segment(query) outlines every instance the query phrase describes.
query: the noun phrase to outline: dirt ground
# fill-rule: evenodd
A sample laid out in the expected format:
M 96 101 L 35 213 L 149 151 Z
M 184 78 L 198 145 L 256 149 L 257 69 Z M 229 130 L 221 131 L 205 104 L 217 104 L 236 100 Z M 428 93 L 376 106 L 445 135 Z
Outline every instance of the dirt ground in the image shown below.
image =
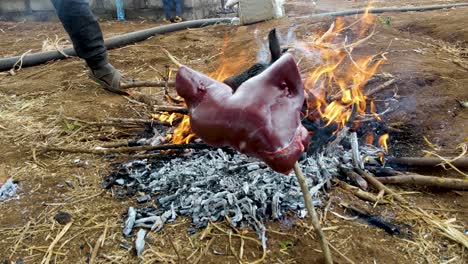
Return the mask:
M 86 154 L 41 153 L 41 147 L 48 145 L 95 147 L 110 141 L 128 140 L 142 132 L 112 127 L 86 126 L 84 121 L 101 121 L 108 117 L 148 117 L 152 112 L 152 106 L 163 100 L 161 88 L 136 89 L 130 98 L 108 93 L 87 78 L 85 64 L 75 57 L 0 75 L 0 185 L 8 176 L 19 182 L 20 188 L 17 198 L 0 203 L 0 261 L 14 262 L 20 259 L 27 263 L 40 263 L 51 244 L 55 244 L 51 259 L 56 263 L 88 263 L 93 251 L 98 250 L 95 263 L 140 263 L 167 262 L 234 263 L 238 261 L 242 241 L 244 245 L 243 261 L 252 262 L 262 257 L 262 250 L 252 229 L 239 230 L 229 243 L 228 227 L 220 224 L 205 236 L 207 230 L 190 236 L 186 231 L 191 219 L 179 220 L 165 227 L 161 233 L 150 233 L 142 260 L 119 245 L 127 240 L 121 235 L 122 217 L 132 200 L 117 200 L 112 193 L 100 188 L 102 179 L 112 168 L 112 164 L 122 162 L 130 157 L 104 157 Z M 468 110 L 459 103 L 468 100 L 468 8 L 417 13 L 386 13 L 377 16 L 375 35 L 355 50 L 356 56 L 384 53 L 387 59 L 378 72 L 399 80 L 396 85 L 378 94 L 376 101 L 394 96 L 397 110 L 383 118 L 400 132 L 391 132 L 390 154 L 397 156 L 422 156 L 429 147 L 422 136 L 442 148 L 445 154 L 456 155 L 456 145 L 468 142 Z M 326 236 L 335 249 L 332 253 L 337 263 L 467 263 L 466 248 L 445 236 L 443 231 L 420 214 L 417 208 L 423 208 L 432 219 L 449 220 L 460 231 L 468 230 L 468 192 L 445 191 L 422 188 L 392 186 L 410 200 L 410 207 L 394 204 L 373 206 L 362 201 L 335 185 L 323 198 L 326 206 L 320 212 Z M 309 3 L 292 1 L 285 4 L 289 18 L 247 26 L 218 25 L 157 36 L 143 42 L 109 51 L 110 60 L 127 77 L 142 80 L 156 80 L 169 62 L 160 47 L 166 48 L 183 63 L 204 72 L 213 72 L 219 65 L 224 38 L 229 35 L 229 45 L 224 55 L 233 68 L 241 70 L 254 62 L 257 48 L 253 32 L 258 29 L 262 37 L 274 26 L 284 33 L 292 24 L 297 26 L 298 37 L 318 31 L 325 32 L 334 19 L 318 21 L 294 18 L 309 13 L 314 9 Z M 290 217 L 293 224 L 273 222 L 268 223 L 268 248 L 264 263 L 321 263 L 322 259 L 319 245 L 307 220 Z M 66 38 L 66 34 L 59 23 L 0 22 L 0 57 L 40 51 L 46 39 Z M 351 204 L 411 229 L 411 236 L 391 236 L 381 229 L 347 218 L 341 202 Z M 102 21 L 101 25 L 106 37 L 154 26 L 162 23 L 147 21 L 132 21 L 122 23 Z M 318 2 L 319 10 L 335 10 L 366 6 L 365 2 L 337 1 Z M 68 211 L 74 218 L 68 230 L 53 219 L 58 211 Z M 388 5 L 383 1 L 375 2 L 375 6 L 446 3 L 458 1 L 413 1 L 399 0 Z M 424 174 L 460 177 L 455 171 L 431 169 Z M 52 242 L 62 230 L 65 234 L 58 241 Z M 84 120 L 70 125 L 70 118 Z M 346 21 L 351 24 L 357 17 L 347 17 Z

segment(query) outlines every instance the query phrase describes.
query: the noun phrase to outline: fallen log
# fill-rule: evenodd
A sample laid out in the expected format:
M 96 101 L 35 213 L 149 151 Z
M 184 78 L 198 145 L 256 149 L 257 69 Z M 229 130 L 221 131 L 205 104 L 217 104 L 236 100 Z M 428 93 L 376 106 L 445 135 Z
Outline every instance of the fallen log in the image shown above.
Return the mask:
M 439 158 L 433 157 L 423 158 L 425 157 L 402 157 L 398 158 L 390 158 L 387 160 L 387 164 L 402 165 L 410 166 L 425 167 L 434 167 L 440 165 L 441 163 L 445 163 L 445 161 Z M 450 162 L 450 163 L 456 167 L 461 168 L 468 168 L 468 158 L 460 158 Z M 452 158 L 446 158 L 449 160 Z
M 421 186 L 432 187 L 436 187 L 444 189 L 459 190 L 468 190 L 468 180 L 461 179 L 445 178 L 438 177 L 432 176 L 428 176 L 413 174 L 408 175 L 404 175 L 385 177 L 377 177 L 376 179 L 382 183 L 393 184 L 409 184 Z

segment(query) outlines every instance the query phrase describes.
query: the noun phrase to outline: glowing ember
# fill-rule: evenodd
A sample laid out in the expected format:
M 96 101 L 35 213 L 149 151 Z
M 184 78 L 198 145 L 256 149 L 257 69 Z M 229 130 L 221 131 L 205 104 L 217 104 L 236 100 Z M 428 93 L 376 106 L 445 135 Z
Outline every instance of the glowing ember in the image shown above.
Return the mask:
M 374 141 L 374 135 L 371 131 L 370 133 L 367 133 L 365 137 L 365 141 L 367 145 L 373 145 Z
M 383 147 L 385 149 L 385 153 L 388 153 L 388 148 L 387 141 L 389 137 L 389 134 L 385 134 L 381 136 L 380 135 L 378 142 L 379 146 Z

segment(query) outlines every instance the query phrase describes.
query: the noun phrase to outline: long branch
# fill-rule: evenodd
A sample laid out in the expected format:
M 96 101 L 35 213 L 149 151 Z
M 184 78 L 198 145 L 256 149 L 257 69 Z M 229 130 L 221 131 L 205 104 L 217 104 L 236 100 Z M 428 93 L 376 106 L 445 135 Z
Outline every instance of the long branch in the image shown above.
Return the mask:
M 103 155 L 113 153 L 126 153 L 138 151 L 166 150 L 179 149 L 201 149 L 212 148 L 208 145 L 203 143 L 191 143 L 189 144 L 171 144 L 152 146 L 138 146 L 132 147 L 110 148 L 111 149 L 103 148 L 91 149 L 68 147 L 47 146 L 42 149 L 46 152 L 54 151 L 58 152 L 79 153 L 99 154 Z
M 383 183 L 392 184 L 409 184 L 422 186 L 444 188 L 442 189 L 463 190 L 468 190 L 468 180 L 436 177 L 434 176 L 414 175 L 398 175 L 400 176 L 380 177 L 375 178 Z
M 439 158 L 430 157 L 426 158 L 422 157 L 403 157 L 399 158 L 390 158 L 387 160 L 387 164 L 395 164 L 411 166 L 432 167 L 433 167 L 445 162 L 445 161 Z M 456 167 L 461 168 L 468 168 L 468 158 L 460 158 L 455 160 L 450 162 L 450 163 Z

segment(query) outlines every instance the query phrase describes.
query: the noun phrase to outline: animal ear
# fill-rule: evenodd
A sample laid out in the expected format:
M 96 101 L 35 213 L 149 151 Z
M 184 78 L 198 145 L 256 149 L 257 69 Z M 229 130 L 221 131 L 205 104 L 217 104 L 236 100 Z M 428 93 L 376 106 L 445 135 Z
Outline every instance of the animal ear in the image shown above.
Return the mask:
M 270 31 L 268 35 L 269 47 L 271 55 L 271 63 L 272 63 L 279 59 L 282 53 L 278 37 L 276 33 L 276 29 L 274 29 Z
M 298 95 L 303 97 L 304 92 L 303 87 L 303 83 L 298 69 L 295 61 L 292 55 L 287 53 L 281 57 L 263 72 L 257 77 L 262 78 L 268 82 L 280 86 L 286 83 L 287 88 L 292 96 Z
M 206 92 L 206 87 L 215 81 L 208 77 L 192 69 L 185 66 L 181 66 L 177 73 L 176 78 L 176 82 L 175 84 L 178 95 L 185 99 L 188 106 L 198 103 L 203 97 Z

